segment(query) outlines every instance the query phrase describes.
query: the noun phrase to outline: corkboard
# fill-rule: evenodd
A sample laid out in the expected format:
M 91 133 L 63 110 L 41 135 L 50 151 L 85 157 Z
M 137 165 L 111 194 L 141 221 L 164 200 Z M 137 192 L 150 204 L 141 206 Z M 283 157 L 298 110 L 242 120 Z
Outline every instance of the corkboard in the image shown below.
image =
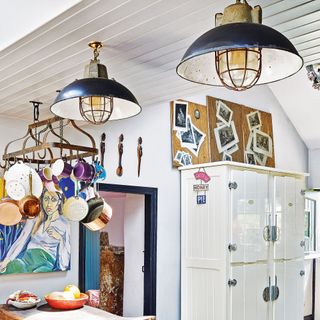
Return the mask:
M 191 118 L 192 124 L 202 132 L 205 136 L 204 140 L 199 150 L 198 156 L 194 155 L 188 148 L 181 146 L 181 141 L 176 135 L 177 130 L 174 130 L 174 100 L 170 104 L 171 123 L 172 143 L 172 152 L 173 166 L 178 167 L 182 165 L 174 159 L 178 151 L 182 151 L 187 153 L 191 155 L 192 159 L 192 164 L 197 164 L 206 163 L 210 162 L 209 136 L 208 134 L 209 130 L 208 125 L 208 110 L 207 106 L 190 102 L 183 100 L 175 100 L 189 103 L 188 104 L 188 114 Z M 198 110 L 200 114 L 200 118 L 198 120 L 195 116 L 195 111 Z
M 232 120 L 234 121 L 235 126 L 239 140 L 238 145 L 240 149 L 232 154 L 232 161 L 240 162 L 245 164 L 246 160 L 245 153 L 250 133 L 250 131 L 247 120 L 247 116 L 248 114 L 259 110 L 242 105 L 241 105 L 228 101 L 207 96 L 208 115 L 210 136 L 210 149 L 211 161 L 213 162 L 222 160 L 223 154 L 219 153 L 218 149 L 215 135 L 214 130 L 217 126 L 217 122 L 219 122 L 216 115 L 217 110 L 216 106 L 216 102 L 220 100 L 228 106 L 233 112 Z M 272 121 L 272 116 L 270 113 L 259 111 L 260 113 L 262 127 L 261 125 L 260 131 L 264 132 L 270 136 L 272 140 L 272 156 L 267 158 L 266 166 L 271 167 L 275 167 L 275 160 L 273 136 Z

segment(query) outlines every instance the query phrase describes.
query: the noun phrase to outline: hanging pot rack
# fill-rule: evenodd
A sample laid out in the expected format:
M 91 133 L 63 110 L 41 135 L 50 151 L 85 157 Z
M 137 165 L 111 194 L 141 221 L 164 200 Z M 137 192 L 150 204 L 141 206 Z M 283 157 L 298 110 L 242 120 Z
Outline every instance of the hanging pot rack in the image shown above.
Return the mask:
M 10 163 L 20 161 L 39 165 L 44 164 L 50 164 L 56 161 L 57 159 L 62 158 L 66 161 L 71 161 L 76 159 L 92 157 L 93 160 L 98 154 L 98 150 L 94 138 L 89 133 L 77 126 L 73 120 L 65 119 L 56 116 L 45 120 L 38 121 L 28 125 L 27 133 L 22 137 L 9 142 L 5 147 L 3 157 L 4 165 L 0 165 L 3 168 L 7 168 Z M 63 136 L 63 129 L 68 126 L 77 131 L 82 135 L 88 138 L 91 145 L 90 147 L 72 144 Z M 12 149 L 20 142 L 21 149 L 16 150 Z M 51 137 L 55 137 L 54 141 L 51 141 Z M 61 129 L 59 133 L 56 132 L 57 129 Z M 55 141 L 58 137 L 59 141 Z M 29 146 L 31 142 L 33 145 Z

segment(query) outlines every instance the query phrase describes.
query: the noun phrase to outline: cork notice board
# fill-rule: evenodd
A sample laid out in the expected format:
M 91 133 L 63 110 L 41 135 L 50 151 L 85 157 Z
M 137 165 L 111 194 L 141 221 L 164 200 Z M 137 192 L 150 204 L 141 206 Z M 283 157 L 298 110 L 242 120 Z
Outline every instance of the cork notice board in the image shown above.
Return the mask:
M 275 167 L 275 161 L 273 137 L 272 120 L 272 114 L 220 99 L 211 97 L 207 97 L 209 132 L 210 130 L 210 153 L 212 162 L 216 161 L 227 160 L 271 167 Z
M 208 127 L 208 110 L 207 106 L 181 100 L 180 100 L 170 102 L 171 120 L 172 144 L 173 166 L 176 167 L 194 164 L 198 164 L 210 162 L 210 155 Z

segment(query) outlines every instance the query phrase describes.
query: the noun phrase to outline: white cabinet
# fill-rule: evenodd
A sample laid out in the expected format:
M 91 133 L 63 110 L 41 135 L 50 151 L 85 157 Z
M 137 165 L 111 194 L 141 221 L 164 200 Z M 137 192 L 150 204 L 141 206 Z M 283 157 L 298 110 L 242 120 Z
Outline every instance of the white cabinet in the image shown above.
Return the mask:
M 305 187 L 305 175 L 296 173 L 288 173 L 274 169 L 258 167 L 227 162 L 217 163 L 187 168 L 181 171 L 182 200 L 181 231 L 181 320 L 303 320 L 303 247 L 301 242 L 304 238 L 304 219 L 303 196 L 301 192 Z M 211 180 L 207 183 L 196 179 L 194 174 L 204 170 Z M 198 195 L 204 196 L 200 204 L 196 204 Z

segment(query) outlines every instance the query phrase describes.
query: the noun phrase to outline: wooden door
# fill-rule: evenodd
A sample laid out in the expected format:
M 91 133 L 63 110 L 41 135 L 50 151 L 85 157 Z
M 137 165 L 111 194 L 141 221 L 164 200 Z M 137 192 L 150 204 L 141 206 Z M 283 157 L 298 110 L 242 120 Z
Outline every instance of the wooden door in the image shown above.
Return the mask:
M 236 183 L 237 187 L 231 190 L 231 243 L 236 246 L 236 250 L 231 252 L 231 262 L 249 262 L 264 261 L 268 259 L 268 251 L 269 243 L 265 241 L 263 236 L 265 227 L 268 223 L 268 218 L 270 214 L 270 209 L 268 185 L 268 175 L 251 171 L 232 170 L 231 175 L 231 181 Z
M 195 171 L 191 170 L 182 172 L 182 211 L 181 222 L 182 226 L 181 233 L 182 244 L 181 248 L 182 252 L 181 267 L 181 320 L 217 320 L 226 319 L 226 296 L 227 292 L 226 263 L 227 247 L 226 243 L 227 225 L 227 205 L 228 186 L 226 176 L 227 168 L 208 168 L 207 172 L 211 179 L 209 183 L 209 190 L 206 194 L 206 203 L 201 205 L 196 202 L 197 193 L 193 189 L 193 185 L 199 183 L 194 176 Z

